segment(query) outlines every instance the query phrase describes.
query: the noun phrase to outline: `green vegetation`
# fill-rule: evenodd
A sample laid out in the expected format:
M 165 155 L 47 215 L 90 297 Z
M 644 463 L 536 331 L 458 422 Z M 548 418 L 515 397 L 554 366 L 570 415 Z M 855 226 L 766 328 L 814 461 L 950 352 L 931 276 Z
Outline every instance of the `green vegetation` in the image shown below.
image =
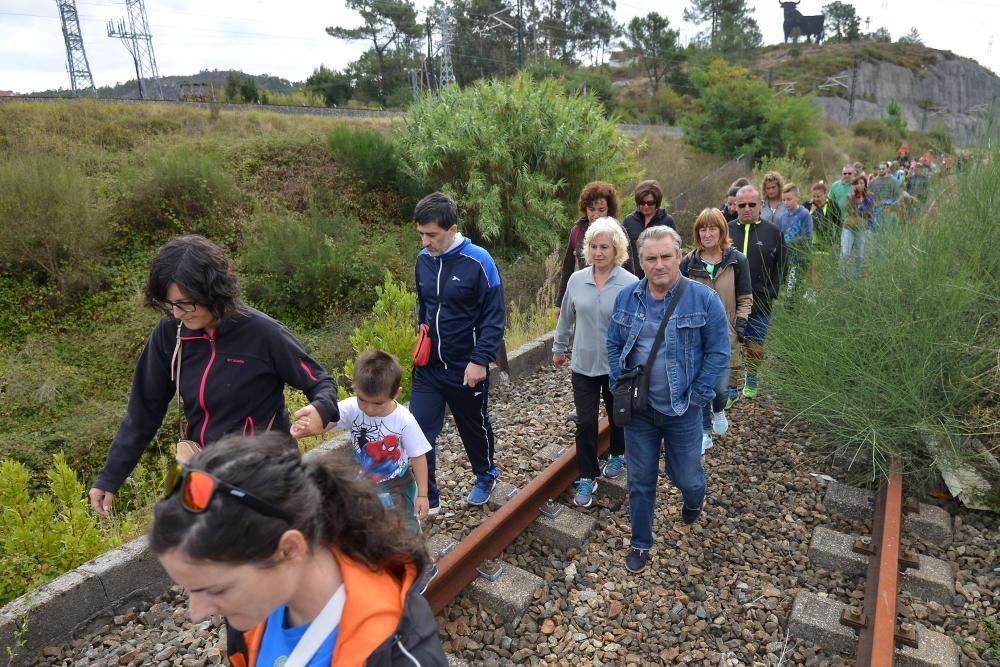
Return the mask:
M 987 240 L 992 233 L 992 212 L 1000 202 L 1000 164 L 993 158 L 937 196 L 935 211 L 911 224 L 885 227 L 870 242 L 863 280 L 841 279 L 831 262 L 823 262 L 810 296 L 796 300 L 793 307 L 780 301 L 769 336 L 768 350 L 774 389 L 789 412 L 819 435 L 819 446 L 852 462 L 856 473 L 880 478 L 893 458 L 901 458 L 915 480 L 935 474 L 935 459 L 981 465 L 982 457 L 973 440 L 993 438 L 1000 428 L 998 406 L 1000 330 L 1000 265 Z M 995 489 L 1000 479 L 983 464 L 982 471 Z
M 0 460 L 0 566 L 5 574 L 0 580 L 0 605 L 5 604 L 29 589 L 40 585 L 102 553 L 110 547 L 118 546 L 134 527 L 129 521 L 111 523 L 102 529 L 84 497 L 85 487 L 67 463 L 64 454 L 58 453 L 53 458 L 53 464 L 48 473 L 48 493 L 29 496 L 28 487 L 30 473 L 24 465 L 11 460 Z
M 413 110 L 398 135 L 401 158 L 409 174 L 425 191 L 439 189 L 453 196 L 461 205 L 465 232 L 476 242 L 485 241 L 506 251 L 530 249 L 550 251 L 563 241 L 564 227 L 552 222 L 566 219 L 583 185 L 597 179 L 623 185 L 633 182 L 637 172 L 630 145 L 590 96 L 567 96 L 557 81 L 547 80 L 536 83 L 524 73 L 508 81 L 485 82 L 464 90 L 452 86 L 439 96 L 425 98 Z
M 719 59 L 712 62 L 707 69 L 694 72 L 691 78 L 699 93 L 695 103 L 696 111 L 682 116 L 681 124 L 684 129 L 686 142 L 699 149 L 719 155 L 732 156 L 744 154 L 753 158 L 784 154 L 791 149 L 799 149 L 814 145 L 819 141 L 819 124 L 820 112 L 807 97 L 775 96 L 763 80 L 751 76 L 749 71 Z

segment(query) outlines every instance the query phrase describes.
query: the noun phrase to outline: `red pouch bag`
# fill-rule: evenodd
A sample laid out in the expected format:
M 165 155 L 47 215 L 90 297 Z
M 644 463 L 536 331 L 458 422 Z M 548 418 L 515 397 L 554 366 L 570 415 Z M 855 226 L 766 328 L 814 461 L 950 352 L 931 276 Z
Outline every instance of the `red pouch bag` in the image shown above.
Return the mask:
M 431 352 L 431 338 L 429 325 L 420 323 L 417 341 L 413 350 L 413 357 L 414 365 L 420 367 L 425 367 L 429 363 Z

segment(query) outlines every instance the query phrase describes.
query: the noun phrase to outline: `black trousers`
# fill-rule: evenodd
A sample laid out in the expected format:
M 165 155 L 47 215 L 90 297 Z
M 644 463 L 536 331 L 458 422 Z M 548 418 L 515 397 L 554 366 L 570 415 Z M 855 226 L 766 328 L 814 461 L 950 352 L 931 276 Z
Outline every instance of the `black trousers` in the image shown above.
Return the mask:
M 576 455 L 580 478 L 594 479 L 601 475 L 597 457 L 597 436 L 600 407 L 602 397 L 610 421 L 613 414 L 613 399 L 609 384 L 609 376 L 605 375 L 592 377 L 573 372 L 571 378 L 575 408 L 577 413 L 576 442 Z M 611 422 L 610 451 L 611 455 L 623 455 L 625 451 L 624 435 L 622 427 L 616 426 Z

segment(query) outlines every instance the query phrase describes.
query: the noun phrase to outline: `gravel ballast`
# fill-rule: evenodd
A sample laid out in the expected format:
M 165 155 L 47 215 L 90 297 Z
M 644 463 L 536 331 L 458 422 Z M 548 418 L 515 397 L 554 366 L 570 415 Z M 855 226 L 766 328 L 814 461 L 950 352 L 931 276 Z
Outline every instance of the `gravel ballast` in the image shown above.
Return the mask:
M 598 521 L 589 543 L 579 550 L 555 551 L 529 532 L 508 548 L 502 558 L 546 580 L 524 618 L 516 627 L 501 622 L 462 595 L 438 616 L 445 650 L 476 665 L 775 665 L 781 664 L 846 665 L 854 662 L 786 637 L 785 627 L 796 591 L 812 591 L 846 603 L 862 598 L 865 579 L 813 568 L 806 554 L 813 529 L 820 525 L 859 535 L 867 534 L 870 526 L 829 515 L 822 505 L 826 482 L 812 473 L 836 475 L 807 456 L 807 440 L 767 396 L 766 383 L 757 401 L 740 400 L 730 412 L 730 431 L 704 456 L 709 485 L 706 508 L 697 524 L 686 526 L 680 519 L 680 497 L 663 476 L 659 487 L 650 564 L 642 574 L 630 574 L 623 565 L 629 537 L 628 501 L 613 500 L 598 491 L 588 513 Z M 943 505 L 954 518 L 954 539 L 945 546 L 912 541 L 913 550 L 948 561 L 956 577 L 956 595 L 947 605 L 903 597 L 900 615 L 950 636 L 960 647 L 962 665 L 1000 665 L 987 649 L 985 620 L 1000 613 L 1000 568 L 996 517 L 964 509 L 954 502 L 923 500 Z M 153 604 L 116 617 L 96 633 L 26 660 L 31 665 L 143 665 L 196 667 L 223 662 L 219 619 L 190 623 L 182 590 L 173 588 Z M 491 388 L 491 415 L 497 437 L 497 461 L 505 481 L 521 487 L 549 463 L 536 454 L 545 444 L 573 445 L 573 425 L 566 419 L 573 411 L 569 371 L 543 368 L 529 377 Z M 469 533 L 489 510 L 469 507 L 464 499 L 474 480 L 450 419 L 437 444 L 443 512 L 426 524 L 428 534 L 445 532 L 459 539 Z M 559 500 L 572 506 L 570 491 Z

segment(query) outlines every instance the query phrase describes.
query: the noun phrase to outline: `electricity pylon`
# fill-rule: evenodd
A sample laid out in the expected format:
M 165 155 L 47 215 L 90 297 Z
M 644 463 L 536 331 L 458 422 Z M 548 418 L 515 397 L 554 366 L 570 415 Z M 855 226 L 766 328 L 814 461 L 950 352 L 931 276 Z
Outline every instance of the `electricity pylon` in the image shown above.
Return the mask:
M 67 70 L 69 74 L 72 93 L 74 97 L 78 96 L 81 90 L 91 90 L 96 96 L 96 91 L 84 47 L 75 0 L 55 0 L 59 9 L 62 29 L 67 55 Z
M 151 96 L 162 101 L 163 95 L 152 45 L 152 38 L 149 29 L 144 0 L 125 0 L 127 11 L 127 19 L 120 19 L 116 25 L 112 20 L 107 23 L 108 36 L 121 39 L 128 51 L 132 55 L 135 67 L 140 99 L 145 99 Z

